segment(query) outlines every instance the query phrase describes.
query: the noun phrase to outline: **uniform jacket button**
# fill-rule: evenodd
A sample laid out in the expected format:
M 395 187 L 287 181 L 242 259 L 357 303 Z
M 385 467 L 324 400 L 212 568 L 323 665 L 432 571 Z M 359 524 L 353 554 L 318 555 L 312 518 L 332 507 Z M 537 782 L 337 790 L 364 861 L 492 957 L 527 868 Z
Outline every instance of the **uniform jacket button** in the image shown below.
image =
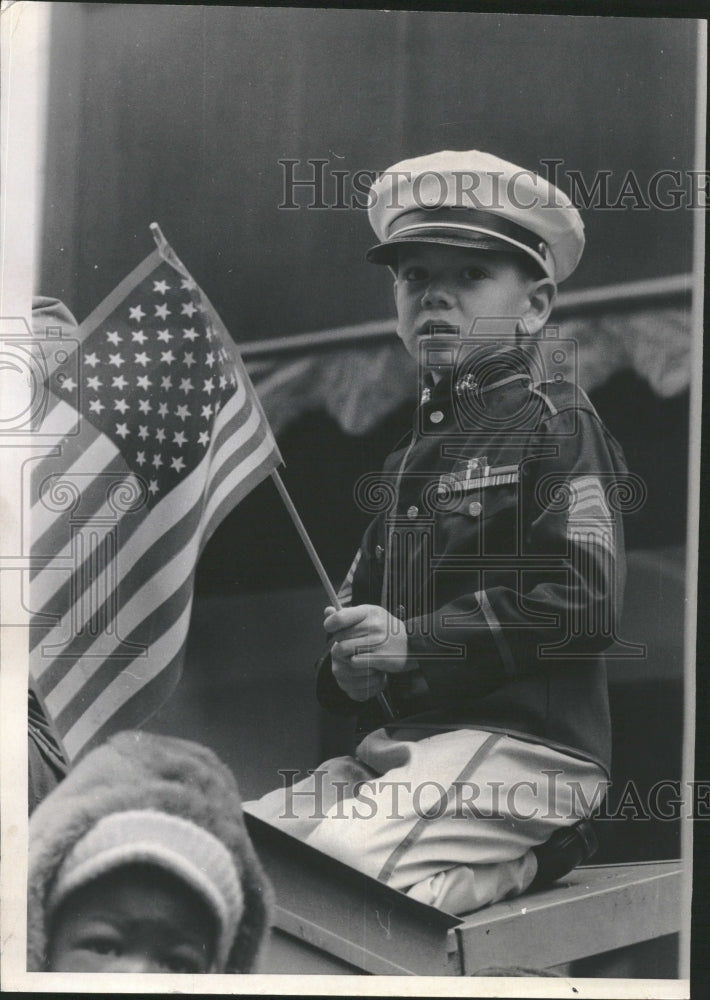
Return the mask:
M 407 517 L 412 520 L 418 516 L 419 511 L 417 506 L 413 505 L 408 508 L 407 513 Z
M 475 517 L 479 516 L 482 510 L 482 504 L 478 501 L 473 501 L 468 505 L 468 510 L 470 515 Z
M 384 553 L 384 549 L 381 545 L 377 544 L 375 550 L 375 554 L 377 559 L 381 559 L 383 557 Z
M 444 418 L 444 413 L 440 410 L 435 410 L 431 412 L 429 420 L 433 423 L 437 424 L 441 422 Z

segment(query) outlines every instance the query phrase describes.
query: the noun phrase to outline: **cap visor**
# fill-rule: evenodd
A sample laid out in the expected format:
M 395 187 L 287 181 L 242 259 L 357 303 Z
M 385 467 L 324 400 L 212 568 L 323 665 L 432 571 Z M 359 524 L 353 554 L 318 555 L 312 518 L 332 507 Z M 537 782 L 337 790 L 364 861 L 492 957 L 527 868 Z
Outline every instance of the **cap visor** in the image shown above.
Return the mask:
M 415 244 L 430 244 L 454 246 L 470 249 L 479 249 L 520 254 L 526 252 L 517 247 L 512 245 L 504 240 L 484 234 L 461 235 L 463 234 L 450 235 L 440 232 L 425 233 L 420 232 L 405 236 L 401 236 L 375 246 L 366 251 L 366 259 L 372 263 L 392 266 L 396 264 L 398 256 L 398 248 Z

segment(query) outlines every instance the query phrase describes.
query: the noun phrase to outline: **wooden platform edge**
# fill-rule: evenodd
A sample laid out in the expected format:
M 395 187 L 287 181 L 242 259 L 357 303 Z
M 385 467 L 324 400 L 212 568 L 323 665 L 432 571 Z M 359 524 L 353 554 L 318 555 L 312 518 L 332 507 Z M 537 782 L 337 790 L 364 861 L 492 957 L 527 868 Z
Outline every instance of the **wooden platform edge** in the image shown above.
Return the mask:
M 482 968 L 520 966 L 543 969 L 647 941 L 680 931 L 681 922 L 681 863 L 672 861 L 580 868 L 549 889 L 483 910 L 466 919 L 450 932 L 457 938 L 463 975 L 474 975 Z

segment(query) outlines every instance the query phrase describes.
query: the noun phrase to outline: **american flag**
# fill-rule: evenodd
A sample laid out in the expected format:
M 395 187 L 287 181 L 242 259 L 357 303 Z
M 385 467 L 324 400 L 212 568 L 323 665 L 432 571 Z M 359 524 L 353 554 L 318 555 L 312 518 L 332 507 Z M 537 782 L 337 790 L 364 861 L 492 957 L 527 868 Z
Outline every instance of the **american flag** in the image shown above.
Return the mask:
M 239 355 L 216 312 L 154 225 L 158 248 L 123 281 L 80 327 L 74 344 L 64 339 L 46 343 L 48 404 L 41 430 L 57 442 L 35 466 L 31 476 L 31 682 L 70 762 L 115 730 L 140 726 L 168 697 L 180 677 L 192 604 L 195 568 L 202 548 L 224 516 L 283 460 Z

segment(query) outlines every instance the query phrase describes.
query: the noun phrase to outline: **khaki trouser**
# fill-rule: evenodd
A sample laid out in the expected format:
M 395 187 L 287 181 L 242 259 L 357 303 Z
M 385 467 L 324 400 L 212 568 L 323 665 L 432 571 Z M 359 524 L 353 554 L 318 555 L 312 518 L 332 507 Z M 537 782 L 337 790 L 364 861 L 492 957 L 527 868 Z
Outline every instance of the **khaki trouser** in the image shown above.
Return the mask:
M 523 892 L 534 878 L 538 865 L 531 848 L 546 841 L 555 830 L 588 816 L 603 799 L 608 784 L 603 771 L 595 764 L 544 746 L 498 733 L 467 729 L 448 732 L 405 730 L 380 729 L 366 736 L 354 755 L 327 760 L 307 778 L 244 805 L 248 811 L 331 856 L 430 905 L 459 915 Z

